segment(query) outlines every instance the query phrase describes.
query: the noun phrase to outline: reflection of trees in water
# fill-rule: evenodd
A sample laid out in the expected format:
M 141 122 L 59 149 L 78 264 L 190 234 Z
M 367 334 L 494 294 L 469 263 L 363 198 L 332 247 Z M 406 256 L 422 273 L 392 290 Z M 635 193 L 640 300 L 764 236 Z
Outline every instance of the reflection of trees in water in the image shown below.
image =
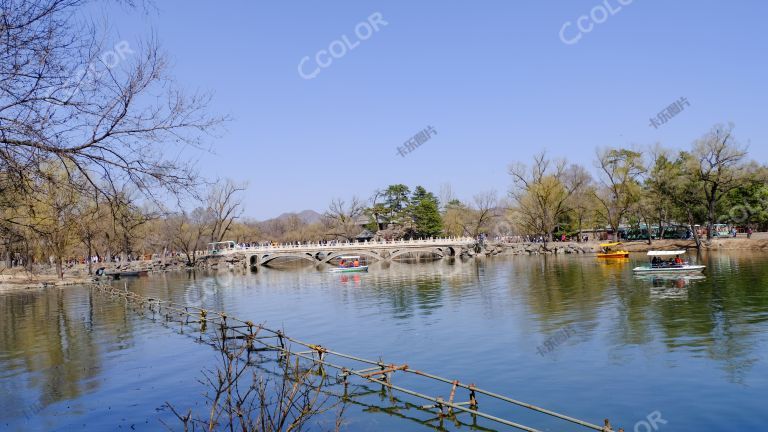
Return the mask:
M 580 323 L 580 329 L 585 330 L 596 326 L 601 305 L 606 299 L 606 293 L 612 285 L 616 286 L 616 274 L 623 269 L 619 267 L 608 267 L 589 259 L 569 257 L 543 256 L 513 259 L 514 273 L 509 282 L 509 291 L 514 294 L 522 292 L 531 312 L 535 314 L 546 333 L 555 331 L 569 324 Z
M 7 354 L 1 359 L 4 373 L 30 374 L 31 393 L 28 388 L 6 388 L 21 380 L 3 380 L 3 389 L 0 393 L 0 407 L 17 407 L 8 410 L 22 416 L 28 405 L 37 403 L 43 408 L 53 403 L 78 397 L 84 393 L 94 390 L 98 382 L 90 379 L 97 375 L 101 368 L 101 346 L 110 346 L 109 339 L 119 340 L 123 347 L 131 341 L 131 325 L 127 315 L 132 313 L 122 305 L 103 301 L 98 297 L 94 298 L 89 288 L 68 287 L 64 289 L 53 289 L 0 296 L 0 349 Z M 99 341 L 95 340 L 92 326 L 95 321 L 106 325 L 99 325 Z
M 764 282 L 768 277 L 768 269 L 765 258 L 753 255 L 735 258 L 727 255 L 711 253 L 705 256 L 708 276 L 706 280 L 692 282 L 688 289 L 689 295 L 686 302 L 654 302 L 654 311 L 664 333 L 666 346 L 671 350 L 686 348 L 704 351 L 709 358 L 721 362 L 731 382 L 741 383 L 745 374 L 754 364 L 759 356 L 754 352 L 758 349 L 762 333 L 760 324 L 768 321 L 768 287 Z
M 131 290 L 143 296 L 169 300 L 181 304 L 215 310 L 227 310 L 223 295 L 228 290 L 241 286 L 245 282 L 241 274 L 226 270 L 225 271 L 211 272 L 189 270 L 183 273 L 163 273 L 144 278 L 129 279 L 123 282 Z
M 765 257 L 750 255 L 736 258 L 723 254 L 710 253 L 699 259 L 708 265 L 707 279 L 686 281 L 682 288 L 676 280 L 659 282 L 634 278 L 629 270 L 632 265 L 604 264 L 596 261 L 571 257 L 520 257 L 512 260 L 513 273 L 508 281 L 511 296 L 522 291 L 530 310 L 539 320 L 544 332 L 551 333 L 569 324 L 580 323 L 579 334 L 583 337 L 588 337 L 585 330 L 596 327 L 598 320 L 605 322 L 607 318 L 598 318 L 597 313 L 606 309 L 605 304 L 615 304 L 616 314 L 610 317 L 614 327 L 607 330 L 613 346 L 647 345 L 659 336 L 669 350 L 683 349 L 702 350 L 709 358 L 723 364 L 732 382 L 739 382 L 755 362 L 761 327 L 757 324 L 768 321 L 768 285 L 764 283 L 768 276 L 768 268 Z M 687 296 L 653 295 L 661 289 L 687 292 Z
M 355 292 L 356 300 L 366 302 L 374 301 L 380 304 L 388 303 L 393 317 L 399 319 L 407 319 L 417 312 L 424 316 L 430 315 L 434 310 L 444 307 L 446 300 L 446 295 L 460 297 L 464 288 L 477 283 L 477 276 L 474 263 L 466 263 L 446 261 L 435 261 L 418 264 L 396 262 L 386 263 L 375 263 L 372 267 L 370 273 L 365 275 L 362 279 L 366 289 Z
M 171 273 L 123 281 L 132 290 L 144 296 L 170 299 L 179 303 L 219 310 L 228 310 L 227 299 L 235 299 L 244 293 L 231 293 L 237 290 L 260 289 L 264 287 L 271 289 L 280 289 L 288 287 L 295 293 L 330 288 L 329 295 L 337 295 L 346 303 L 387 304 L 394 318 L 403 319 L 408 318 L 418 311 L 427 316 L 434 310 L 443 306 L 447 296 L 459 300 L 465 295 L 464 288 L 477 285 L 478 281 L 477 267 L 474 261 L 462 262 L 456 260 L 446 260 L 415 263 L 401 262 L 372 262 L 370 273 L 332 274 L 327 272 L 325 267 L 284 270 L 262 267 L 257 272 L 230 270 L 211 272 L 190 271 L 186 273 Z M 349 287 L 355 289 L 337 290 L 336 287 Z
M 696 352 L 703 352 L 709 358 L 722 364 L 731 382 L 741 383 L 746 372 L 754 365 L 758 357 L 754 352 L 759 346 L 761 334 L 759 323 L 768 322 L 768 286 L 762 283 L 768 276 L 765 258 L 753 255 L 735 258 L 727 255 L 711 253 L 702 257 L 707 267 L 707 279 L 689 281 L 683 289 L 674 285 L 675 281 L 670 281 L 671 285 L 665 285 L 667 290 L 682 289 L 687 290 L 687 297 L 678 298 L 666 297 L 654 298 L 651 293 L 653 282 L 636 280 L 633 297 L 646 297 L 631 306 L 642 313 L 634 313 L 628 324 L 638 326 L 638 322 L 653 323 L 661 333 L 662 341 L 669 350 L 687 349 Z M 631 344 L 631 339 L 623 341 Z

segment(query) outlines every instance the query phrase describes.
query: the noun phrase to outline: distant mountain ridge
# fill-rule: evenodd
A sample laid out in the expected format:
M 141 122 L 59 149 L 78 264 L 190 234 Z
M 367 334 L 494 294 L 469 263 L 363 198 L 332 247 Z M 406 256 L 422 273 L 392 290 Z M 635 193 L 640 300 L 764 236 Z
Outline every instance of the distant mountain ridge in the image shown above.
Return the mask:
M 312 224 L 320 221 L 323 215 L 313 210 L 304 210 L 300 212 L 287 212 L 280 215 L 274 218 L 263 221 L 261 222 L 266 222 L 274 220 L 286 220 L 293 216 L 297 216 L 301 221 L 307 224 Z

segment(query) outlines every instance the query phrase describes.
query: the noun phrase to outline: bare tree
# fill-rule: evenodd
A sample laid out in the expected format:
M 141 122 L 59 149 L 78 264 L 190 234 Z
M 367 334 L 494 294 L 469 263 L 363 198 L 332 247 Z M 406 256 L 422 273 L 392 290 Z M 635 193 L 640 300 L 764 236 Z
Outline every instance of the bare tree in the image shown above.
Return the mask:
M 190 408 L 183 414 L 168 402 L 163 406 L 172 412 L 183 426 L 183 431 L 197 431 L 286 432 L 307 430 L 308 423 L 317 417 L 338 407 L 334 428 L 326 430 L 340 430 L 344 407 L 341 401 L 335 400 L 323 389 L 328 384 L 328 377 L 320 367 L 304 367 L 297 357 L 293 363 L 289 352 L 279 359 L 279 368 L 273 372 L 277 379 L 269 379 L 257 373 L 253 365 L 257 363 L 247 345 L 233 346 L 222 337 L 217 337 L 213 342 L 219 354 L 219 366 L 214 370 L 205 370 L 201 381 L 208 389 L 205 396 L 208 413 L 204 416 L 195 416 Z M 175 430 L 170 424 L 160 420 L 168 430 Z
M 476 194 L 471 205 L 467 207 L 462 218 L 460 219 L 464 234 L 475 238 L 481 234 L 489 232 L 491 230 L 493 223 L 497 218 L 497 207 L 498 199 L 496 191 L 492 190 Z
M 174 86 L 167 73 L 167 62 L 155 40 L 133 45 L 125 41 L 107 47 L 97 29 L 77 20 L 86 0 L 0 0 L 0 170 L 6 172 L 11 185 L 24 188 L 31 178 L 45 178 L 42 166 L 46 161 L 58 160 L 84 177 L 89 188 L 112 199 L 116 183 L 129 184 L 147 196 L 158 198 L 154 192 L 159 189 L 176 193 L 189 190 L 197 183 L 192 163 L 176 156 L 184 146 L 203 147 L 202 137 L 224 119 L 211 117 L 206 114 L 207 96 L 198 94 L 187 95 Z
M 688 168 L 695 177 L 702 190 L 706 201 L 707 217 L 707 239 L 711 241 L 714 224 L 717 218 L 717 203 L 728 193 L 744 184 L 745 172 L 739 169 L 747 155 L 746 148 L 737 142 L 733 135 L 733 124 L 727 126 L 717 125 L 708 133 L 694 143 L 694 147 L 688 162 Z
M 233 222 L 243 214 L 242 202 L 239 194 L 245 190 L 245 185 L 235 183 L 232 179 L 227 179 L 222 182 L 218 182 L 211 187 L 208 193 L 207 204 L 211 219 L 211 229 L 210 233 L 211 241 L 218 242 L 223 241 Z
M 160 211 L 146 207 L 139 206 L 135 197 L 135 191 L 131 189 L 132 185 L 128 184 L 119 190 L 114 192 L 111 199 L 108 202 L 113 225 L 113 232 L 116 240 L 119 240 L 119 249 L 121 252 L 121 259 L 124 261 L 134 254 L 134 246 L 137 241 L 138 229 L 153 220 L 158 219 L 161 215 Z
M 599 177 L 601 184 L 596 190 L 594 196 L 599 201 L 598 214 L 612 227 L 614 234 L 614 240 L 618 240 L 618 233 L 619 227 L 630 209 L 637 201 L 640 195 L 640 185 L 638 180 L 645 171 L 641 153 L 626 149 L 606 149 L 598 152 L 598 167 L 600 171 Z
M 534 164 L 530 167 L 520 163 L 511 166 L 509 172 L 513 179 L 513 187 L 510 193 L 515 202 L 515 213 L 520 224 L 529 234 L 540 234 L 544 236 L 546 241 L 551 241 L 553 232 L 562 218 L 569 210 L 568 202 L 572 195 L 587 185 L 590 179 L 583 168 L 573 165 L 568 166 L 564 160 L 551 160 L 546 157 L 546 153 L 542 152 L 534 156 Z
M 209 213 L 203 208 L 198 208 L 189 213 L 183 212 L 180 214 L 169 218 L 166 222 L 168 229 L 172 234 L 172 245 L 183 253 L 187 257 L 187 266 L 194 266 L 196 262 L 197 256 L 196 252 L 203 244 L 206 233 L 210 232 L 210 222 Z
M 649 149 L 646 164 L 648 171 L 644 184 L 644 199 L 647 200 L 646 205 L 641 207 L 651 213 L 648 217 L 656 222 L 658 227 L 658 235 L 660 239 L 664 238 L 666 230 L 672 215 L 673 205 L 673 198 L 668 191 L 673 180 L 672 176 L 676 175 L 670 151 L 657 144 Z
M 89 275 L 93 275 L 93 259 L 94 243 L 99 232 L 100 228 L 98 221 L 100 210 L 99 202 L 97 194 L 84 194 L 77 204 L 75 209 L 76 221 L 76 232 L 86 251 L 87 266 Z
M 632 209 L 637 216 L 637 221 L 645 224 L 648 236 L 646 240 L 649 246 L 653 244 L 652 225 L 653 218 L 656 214 L 658 205 L 658 201 L 650 194 L 642 194 L 633 204 Z M 642 230 L 640 230 L 641 234 Z
M 42 181 L 35 187 L 35 192 L 28 196 L 27 205 L 27 223 L 42 240 L 46 251 L 51 253 L 55 262 L 56 276 L 63 279 L 63 262 L 70 252 L 77 238 L 73 235 L 76 230 L 77 217 L 78 195 L 77 191 L 66 184 L 57 187 L 54 182 Z M 51 177 L 65 181 L 67 175 L 62 171 L 52 172 Z
M 581 188 L 574 193 L 569 201 L 568 206 L 571 210 L 578 234 L 577 242 L 582 242 L 583 238 L 583 232 L 584 226 L 590 226 L 595 220 L 595 210 L 598 205 L 595 196 L 595 188 L 590 177 L 590 179 L 587 185 Z
M 441 205 L 441 211 L 445 211 L 448 204 L 456 198 L 454 194 L 453 189 L 450 183 L 444 183 L 440 185 L 438 197 L 439 197 L 439 201 Z
M 365 208 L 363 202 L 354 196 L 348 204 L 340 198 L 335 199 L 330 203 L 329 208 L 324 215 L 328 225 L 327 235 L 337 238 L 343 238 L 349 241 L 353 240 L 360 232 L 360 227 L 358 224 L 358 218 L 364 214 Z

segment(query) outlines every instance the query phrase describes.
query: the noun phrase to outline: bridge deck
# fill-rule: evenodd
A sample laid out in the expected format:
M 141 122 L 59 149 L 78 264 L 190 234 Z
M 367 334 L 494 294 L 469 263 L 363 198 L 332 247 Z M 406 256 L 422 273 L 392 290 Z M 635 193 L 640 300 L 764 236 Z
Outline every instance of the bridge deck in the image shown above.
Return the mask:
M 211 253 L 208 250 L 208 255 L 215 255 L 213 256 L 253 252 L 261 253 L 266 252 L 274 253 L 289 252 L 295 253 L 346 250 L 383 250 L 434 247 L 453 247 L 468 246 L 476 243 L 476 240 L 470 237 L 459 237 L 457 238 L 437 238 L 421 240 L 403 240 L 323 243 L 283 244 L 276 245 L 238 246 L 234 248 L 218 251 Z

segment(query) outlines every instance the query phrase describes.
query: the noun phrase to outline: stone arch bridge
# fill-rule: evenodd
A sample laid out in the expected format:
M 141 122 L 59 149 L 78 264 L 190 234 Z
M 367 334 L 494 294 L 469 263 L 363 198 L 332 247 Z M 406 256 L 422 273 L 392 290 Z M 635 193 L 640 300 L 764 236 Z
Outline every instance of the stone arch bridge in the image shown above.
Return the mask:
M 474 256 L 476 240 L 468 237 L 457 238 L 438 238 L 419 240 L 376 241 L 356 242 L 318 243 L 307 243 L 295 245 L 289 244 L 271 245 L 267 246 L 237 247 L 217 252 L 211 256 L 244 255 L 246 264 L 252 267 L 256 267 L 267 264 L 279 258 L 302 259 L 316 264 L 327 263 L 341 256 L 348 255 L 357 255 L 364 256 L 373 261 L 391 260 L 410 253 L 428 253 L 441 258 L 445 257 Z

